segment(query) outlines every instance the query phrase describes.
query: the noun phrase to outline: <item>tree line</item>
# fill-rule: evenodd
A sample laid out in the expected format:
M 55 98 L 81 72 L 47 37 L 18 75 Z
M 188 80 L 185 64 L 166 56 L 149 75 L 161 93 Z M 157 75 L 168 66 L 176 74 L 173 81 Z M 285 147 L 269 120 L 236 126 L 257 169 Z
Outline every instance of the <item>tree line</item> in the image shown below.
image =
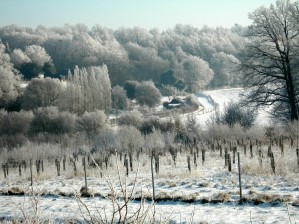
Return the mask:
M 140 105 L 152 107 L 161 101 L 161 93 L 169 96 L 180 90 L 193 93 L 208 87 L 233 86 L 243 83 L 250 90 L 244 102 L 259 106 L 271 105 L 273 115 L 284 120 L 298 120 L 298 53 L 299 29 L 297 20 L 299 13 L 298 2 L 280 0 L 269 8 L 261 7 L 248 15 L 253 22 L 251 26 L 245 28 L 237 25 L 230 29 L 204 27 L 200 29 L 187 25 L 177 25 L 172 29 L 161 32 L 157 29 L 147 30 L 138 27 L 113 30 L 96 25 L 90 29 L 82 24 L 48 28 L 41 25 L 34 29 L 12 25 L 0 28 L 0 97 L 0 107 L 8 111 L 22 111 L 36 116 L 38 112 L 50 108 L 60 114 L 68 113 L 66 120 L 74 115 L 83 119 L 86 113 L 107 113 L 111 111 L 111 107 L 116 110 L 128 110 L 128 99 L 135 99 Z M 230 117 L 221 119 L 215 118 L 217 122 L 231 125 Z M 41 79 L 35 77 L 42 72 L 47 78 Z M 240 115 L 232 117 L 239 120 L 245 120 Z M 250 119 L 240 124 L 253 123 Z M 81 126 L 80 121 L 75 126 Z M 54 78 L 61 75 L 60 79 Z
M 161 32 L 157 29 L 146 30 L 140 27 L 126 28 L 121 28 L 114 30 L 98 25 L 89 28 L 83 24 L 71 25 L 66 24 L 62 27 L 47 27 L 40 25 L 35 28 L 23 27 L 12 25 L 5 26 L 0 28 L 0 40 L 6 46 L 6 50 L 14 67 L 28 80 L 40 73 L 50 76 L 66 75 L 68 70 L 78 66 L 79 68 L 92 66 L 107 65 L 112 86 L 122 84 L 127 80 L 147 81 L 151 80 L 157 85 L 175 85 L 180 88 L 184 88 L 194 92 L 205 86 L 216 87 L 240 84 L 240 77 L 234 71 L 235 65 L 239 63 L 239 54 L 246 41 L 241 35 L 244 28 L 237 25 L 231 29 L 204 27 L 200 29 L 189 25 L 178 24 L 173 28 Z

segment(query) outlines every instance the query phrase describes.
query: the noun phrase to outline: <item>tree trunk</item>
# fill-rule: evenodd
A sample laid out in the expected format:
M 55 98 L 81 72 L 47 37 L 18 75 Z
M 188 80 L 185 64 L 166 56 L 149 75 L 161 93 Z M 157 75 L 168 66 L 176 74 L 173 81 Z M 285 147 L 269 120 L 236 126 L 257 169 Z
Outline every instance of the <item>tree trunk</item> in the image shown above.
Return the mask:
M 293 81 L 293 77 L 291 72 L 291 68 L 290 63 L 289 56 L 287 53 L 286 58 L 286 64 L 287 68 L 286 75 L 286 81 L 288 98 L 290 106 L 291 112 L 291 121 L 298 120 L 298 112 L 296 102 L 296 95 L 294 86 Z
M 133 153 L 129 153 L 129 157 L 130 169 L 132 173 L 133 171 Z

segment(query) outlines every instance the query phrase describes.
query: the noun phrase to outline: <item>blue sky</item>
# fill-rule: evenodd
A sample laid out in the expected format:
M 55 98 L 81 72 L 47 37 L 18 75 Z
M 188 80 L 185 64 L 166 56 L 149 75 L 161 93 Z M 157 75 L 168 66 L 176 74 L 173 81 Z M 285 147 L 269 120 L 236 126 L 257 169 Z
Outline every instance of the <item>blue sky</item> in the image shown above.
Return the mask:
M 40 24 L 47 26 L 62 26 L 67 23 L 73 25 L 79 23 L 83 23 L 90 27 L 96 24 L 114 29 L 121 27 L 130 27 L 139 26 L 147 29 L 156 28 L 163 30 L 174 27 L 175 24 L 189 24 L 199 28 L 205 25 L 213 27 L 221 26 L 224 27 L 230 27 L 237 23 L 241 25 L 249 25 L 248 13 L 263 5 L 268 7 L 271 3 L 275 4 L 276 0 L 0 0 L 0 26 L 15 24 L 23 26 L 35 27 Z

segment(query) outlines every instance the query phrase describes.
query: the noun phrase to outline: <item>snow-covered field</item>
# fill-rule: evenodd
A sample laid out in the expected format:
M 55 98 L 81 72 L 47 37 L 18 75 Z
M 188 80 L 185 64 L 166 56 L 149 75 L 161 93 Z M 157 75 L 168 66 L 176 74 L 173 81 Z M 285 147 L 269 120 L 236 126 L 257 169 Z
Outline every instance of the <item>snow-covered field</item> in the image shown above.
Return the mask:
M 224 164 L 224 159 L 218 156 L 218 152 L 206 152 L 206 159 L 203 165 L 199 159 L 197 167 L 192 163 L 191 172 L 188 171 L 185 153 L 179 154 L 176 166 L 172 162 L 170 154 L 161 158 L 160 173 L 155 178 L 156 198 L 161 199 L 165 198 L 166 201 L 160 200 L 154 206 L 157 220 L 169 219 L 174 223 L 188 223 L 192 220 L 196 223 L 203 221 L 210 223 L 298 223 L 299 219 L 299 183 L 298 170 L 292 150 L 288 148 L 278 163 L 277 168 L 277 175 L 272 175 L 270 162 L 266 158 L 261 167 L 255 154 L 253 159 L 249 159 L 249 155 L 241 154 L 243 196 L 251 199 L 242 205 L 238 205 L 239 195 L 237 165 L 233 163 L 232 172 L 228 172 Z M 61 177 L 55 177 L 55 170 L 54 165 L 46 164 L 46 172 L 34 177 L 34 191 L 45 196 L 38 196 L 37 203 L 43 217 L 53 217 L 61 219 L 70 219 L 81 220 L 83 215 L 74 196 L 84 184 L 83 173 L 77 177 L 71 177 L 72 167 L 68 167 Z M 0 217 L 10 218 L 18 215 L 22 216 L 20 206 L 32 215 L 31 208 L 35 203 L 31 196 L 4 196 L 0 197 Z M 140 166 L 136 182 L 136 188 L 133 195 L 139 197 L 142 192 L 150 198 L 152 194 L 152 190 L 149 158 L 145 156 L 140 159 Z M 109 196 L 112 192 L 105 178 L 100 178 L 100 173 L 98 169 L 90 168 L 87 170 L 88 176 L 88 186 L 91 192 L 96 195 Z M 28 173 L 19 178 L 16 172 L 7 179 L 0 181 L 0 192 L 6 192 L 14 187 L 30 192 Z M 105 207 L 107 217 L 111 217 L 112 205 L 111 201 L 101 197 L 82 198 L 83 202 L 94 212 L 99 211 L 103 216 Z M 118 179 L 114 156 L 110 162 L 110 168 L 104 171 L 105 175 L 113 185 L 116 192 L 121 196 L 121 188 Z M 126 180 L 127 186 L 127 191 L 131 193 L 135 180 L 135 174 L 133 171 Z M 131 213 L 137 209 L 140 201 L 134 201 L 128 206 Z M 121 179 L 125 184 L 125 170 L 121 168 Z M 262 200 L 255 205 L 254 198 Z M 151 201 L 147 201 L 144 206 L 149 206 Z
M 144 208 L 149 208 L 148 222 L 154 213 L 157 222 L 176 223 L 299 223 L 299 171 L 294 150 L 287 144 L 283 156 L 277 146 L 273 146 L 273 150 L 276 160 L 276 175 L 272 171 L 269 158 L 265 156 L 261 165 L 257 155 L 257 150 L 254 145 L 254 157 L 250 158 L 248 150 L 246 155 L 241 147 L 237 148 L 241 155 L 242 185 L 243 197 L 247 199 L 241 206 L 239 202 L 239 188 L 237 162 L 232 165 L 232 172 L 228 172 L 224 164 L 224 156 L 220 156 L 218 150 L 212 151 L 207 149 L 204 164 L 201 159 L 201 150 L 195 166 L 192 158 L 190 173 L 187 166 L 187 156 L 186 152 L 179 153 L 175 165 L 169 152 L 160 157 L 160 173 L 155 175 L 155 194 L 158 201 L 152 206 L 150 200 L 145 201 Z M 134 165 L 134 172 L 130 172 L 129 176 L 126 180 L 124 167 L 120 164 L 120 179 L 116 167 L 117 157 L 111 156 L 108 168 L 103 170 L 104 177 L 101 177 L 99 169 L 89 167 L 87 171 L 87 179 L 88 187 L 91 193 L 99 196 L 76 199 L 76 195 L 84 184 L 84 178 L 82 164 L 78 163 L 79 173 L 77 177 L 72 176 L 73 168 L 69 163 L 65 171 L 61 171 L 61 176 L 57 177 L 54 164 L 45 161 L 45 172 L 38 175 L 34 172 L 34 186 L 30 189 L 29 168 L 19 178 L 17 169 L 11 172 L 7 179 L 0 178 L 0 220 L 10 220 L 17 216 L 21 217 L 35 215 L 34 208 L 37 207 L 36 216 L 47 219 L 66 220 L 74 220 L 78 222 L 83 219 L 84 213 L 83 203 L 90 210 L 91 214 L 98 217 L 106 215 L 108 220 L 112 215 L 113 206 L 111 196 L 114 190 L 120 196 L 118 200 L 121 205 L 123 202 L 120 182 L 125 185 L 127 193 L 133 192 L 133 198 L 139 198 L 141 193 L 151 199 L 152 193 L 152 182 L 150 168 L 150 158 L 143 154 L 139 160 L 139 170 L 135 180 L 135 173 L 137 169 L 137 160 Z M 221 111 L 225 103 L 231 100 L 237 100 L 242 89 L 221 90 L 207 91 L 197 97 L 208 113 L 196 115 L 198 121 L 202 126 L 214 112 L 214 106 L 208 95 L 212 98 L 214 102 L 218 103 Z M 132 200 L 129 205 L 129 214 L 133 214 L 140 206 L 140 200 Z M 6 196 L 7 192 L 12 190 L 28 192 L 28 196 Z M 260 119 L 265 120 L 267 115 L 262 114 Z M 261 147 L 266 156 L 267 147 Z M 30 196 L 33 190 L 38 196 Z

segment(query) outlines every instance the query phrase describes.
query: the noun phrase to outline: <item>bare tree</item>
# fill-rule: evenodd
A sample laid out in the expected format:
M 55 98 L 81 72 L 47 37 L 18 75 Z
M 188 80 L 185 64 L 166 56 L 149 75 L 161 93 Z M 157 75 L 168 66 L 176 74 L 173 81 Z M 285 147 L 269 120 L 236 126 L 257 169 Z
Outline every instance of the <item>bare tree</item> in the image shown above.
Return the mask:
M 297 99 L 298 95 L 296 87 L 298 66 L 296 59 L 298 58 L 298 36 L 299 32 L 297 23 L 294 20 L 292 12 L 296 11 L 298 13 L 299 9 L 294 7 L 296 5 L 288 0 L 278 0 L 275 6 L 271 4 L 270 8 L 260 7 L 248 16 L 254 23 L 248 28 L 248 36 L 250 39 L 243 53 L 244 57 L 242 60 L 242 71 L 244 72 L 245 82 L 250 91 L 248 95 L 247 102 L 252 103 L 257 106 L 273 106 L 273 115 L 288 120 L 298 120 L 298 108 Z

